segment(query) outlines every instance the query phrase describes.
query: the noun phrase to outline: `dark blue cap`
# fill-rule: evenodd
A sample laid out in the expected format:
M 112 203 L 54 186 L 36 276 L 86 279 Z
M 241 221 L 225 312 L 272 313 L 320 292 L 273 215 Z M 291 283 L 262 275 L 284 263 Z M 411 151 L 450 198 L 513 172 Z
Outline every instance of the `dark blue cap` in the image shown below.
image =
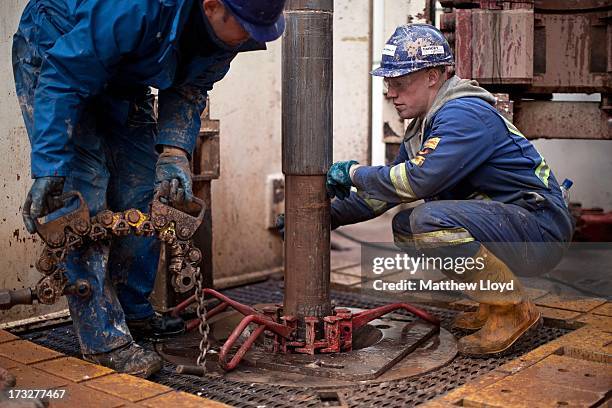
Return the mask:
M 568 190 L 572 187 L 573 183 L 573 181 L 569 179 L 565 179 L 562 184 L 561 187 L 563 187 L 567 190 Z
M 242 26 L 250 35 L 255 40 L 261 42 L 266 42 L 275 40 L 283 34 L 285 27 L 285 21 L 283 11 L 285 0 L 222 0 L 223 4 L 226 5 Z

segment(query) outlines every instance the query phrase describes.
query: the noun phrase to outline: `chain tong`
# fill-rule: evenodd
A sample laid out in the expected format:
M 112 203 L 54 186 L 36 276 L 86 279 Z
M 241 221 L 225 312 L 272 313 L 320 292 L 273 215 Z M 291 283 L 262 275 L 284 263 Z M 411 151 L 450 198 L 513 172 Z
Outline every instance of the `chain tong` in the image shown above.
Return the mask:
M 198 216 L 194 216 L 163 203 L 158 192 L 152 201 L 150 214 L 143 213 L 135 208 L 120 212 L 105 210 L 90 218 L 88 206 L 80 193 L 75 191 L 62 195 L 61 200 L 65 203 L 70 199 L 78 199 L 78 208 L 54 220 L 44 223 L 36 222 L 37 231 L 44 242 L 45 246 L 36 264 L 36 268 L 43 276 L 35 287 L 12 291 L 0 289 L 0 309 L 8 309 L 17 304 L 32 304 L 36 299 L 39 303 L 50 304 L 57 302 L 62 295 L 71 294 L 87 298 L 91 292 L 90 282 L 81 279 L 72 284 L 68 284 L 63 264 L 69 252 L 79 248 L 88 243 L 106 240 L 113 236 L 119 237 L 134 234 L 138 236 L 156 236 L 168 245 L 169 261 L 168 268 L 173 277 L 171 283 L 177 292 L 184 293 L 193 289 L 197 281 L 201 280 L 199 264 L 202 258 L 200 250 L 194 247 L 191 238 L 202 222 L 205 210 L 204 202 L 194 197 L 193 201 L 199 206 Z

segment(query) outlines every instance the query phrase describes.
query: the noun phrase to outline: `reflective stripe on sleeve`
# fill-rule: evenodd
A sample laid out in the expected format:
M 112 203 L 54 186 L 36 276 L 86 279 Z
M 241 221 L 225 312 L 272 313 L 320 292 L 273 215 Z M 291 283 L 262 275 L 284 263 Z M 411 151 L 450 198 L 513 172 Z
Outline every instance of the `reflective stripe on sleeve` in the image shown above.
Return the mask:
M 547 164 L 545 160 L 541 155 L 541 162 L 535 170 L 535 174 L 544 184 L 548 189 L 549 184 L 548 180 L 550 173 L 550 168 Z
M 547 164 L 544 158 L 540 154 L 541 162 L 535 170 L 535 174 L 543 183 L 548 189 L 549 186 L 548 180 L 550 173 L 550 168 Z M 508 130 L 512 133 L 526 139 L 525 135 L 516 128 L 516 126 L 502 115 L 500 116 L 504 121 Z
M 401 163 L 397 165 L 390 168 L 390 178 L 393 185 L 395 189 L 397 195 L 404 201 L 413 201 L 417 199 L 417 198 L 410 185 L 408 180 L 406 168 L 406 163 Z

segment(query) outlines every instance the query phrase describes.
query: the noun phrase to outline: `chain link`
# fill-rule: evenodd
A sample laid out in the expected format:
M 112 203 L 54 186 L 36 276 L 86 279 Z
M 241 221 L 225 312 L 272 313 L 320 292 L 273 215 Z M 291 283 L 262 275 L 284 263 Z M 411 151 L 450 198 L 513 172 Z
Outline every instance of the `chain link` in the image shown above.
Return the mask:
M 123 218 L 124 212 L 111 213 L 106 210 L 90 219 L 91 230 L 85 234 L 76 234 L 71 231 L 64 231 L 65 238 L 59 241 L 65 243 L 61 246 L 51 245 L 45 241 L 45 245 L 36 265 L 37 270 L 46 276 L 64 273 L 64 268 L 60 266 L 65 260 L 69 252 L 81 247 L 86 243 L 103 241 L 111 236 L 144 235 L 140 228 L 144 222 L 150 219 L 149 215 L 136 210 L 127 210 L 137 212 L 140 216 L 140 223 L 129 223 Z M 162 241 L 169 245 L 170 250 L 169 265 L 174 266 L 170 269 L 176 274 L 185 268 L 185 264 L 189 262 L 193 266 L 197 268 L 201 260 L 201 255 L 198 249 L 193 246 L 192 240 L 179 240 L 176 235 L 174 222 L 170 220 L 165 227 L 152 229 L 146 236 L 156 235 Z M 98 221 L 104 217 L 113 221 L 111 223 L 103 224 Z M 185 255 L 195 250 L 197 254 L 190 259 L 186 259 Z
M 210 327 L 206 317 L 206 301 L 203 292 L 203 279 L 201 271 L 198 266 L 195 275 L 196 289 L 195 294 L 197 306 L 196 309 L 196 313 L 199 320 L 198 330 L 201 337 L 199 345 L 199 354 L 196 361 L 196 365 L 201 367 L 206 372 L 206 358 L 210 347 L 210 343 L 208 339 Z
M 68 253 L 86 244 L 101 241 L 114 236 L 120 237 L 132 234 L 139 236 L 155 236 L 167 244 L 168 270 L 173 276 L 172 284 L 176 292 L 183 293 L 195 288 L 195 296 L 197 300 L 196 314 L 200 320 L 198 330 L 202 337 L 200 344 L 200 354 L 197 359 L 197 365 L 205 369 L 206 357 L 210 347 L 208 339 L 210 328 L 206 319 L 206 307 L 203 291 L 203 279 L 200 266 L 202 255 L 199 249 L 193 246 L 191 238 L 201 222 L 204 208 L 202 202 L 200 216 L 191 220 L 187 214 L 153 201 L 150 215 L 133 208 L 122 212 L 102 211 L 91 218 L 81 195 L 76 193 L 83 205 L 79 210 L 53 221 L 38 232 L 43 238 L 45 246 L 36 264 L 36 269 L 44 276 L 35 287 L 39 303 L 54 304 L 64 293 L 89 294 L 90 284 L 85 280 L 86 289 L 79 291 L 83 286 L 73 285 L 72 292 L 68 288 L 64 265 Z

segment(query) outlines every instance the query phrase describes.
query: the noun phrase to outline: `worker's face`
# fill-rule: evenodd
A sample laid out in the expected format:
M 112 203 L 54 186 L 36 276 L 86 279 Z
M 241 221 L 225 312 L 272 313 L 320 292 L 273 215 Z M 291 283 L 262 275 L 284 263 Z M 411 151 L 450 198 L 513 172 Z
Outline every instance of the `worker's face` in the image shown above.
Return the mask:
M 433 101 L 439 88 L 437 85 L 440 78 L 440 73 L 434 69 L 426 69 L 406 75 L 392 78 L 385 78 L 384 81 L 387 89 L 386 98 L 392 100 L 399 115 L 403 119 L 410 119 L 424 116 L 427 112 Z
M 240 24 L 232 14 L 225 7 L 219 0 L 204 0 L 204 10 L 210 24 L 218 38 L 227 45 L 231 47 L 235 47 L 249 39 L 249 34 Z

